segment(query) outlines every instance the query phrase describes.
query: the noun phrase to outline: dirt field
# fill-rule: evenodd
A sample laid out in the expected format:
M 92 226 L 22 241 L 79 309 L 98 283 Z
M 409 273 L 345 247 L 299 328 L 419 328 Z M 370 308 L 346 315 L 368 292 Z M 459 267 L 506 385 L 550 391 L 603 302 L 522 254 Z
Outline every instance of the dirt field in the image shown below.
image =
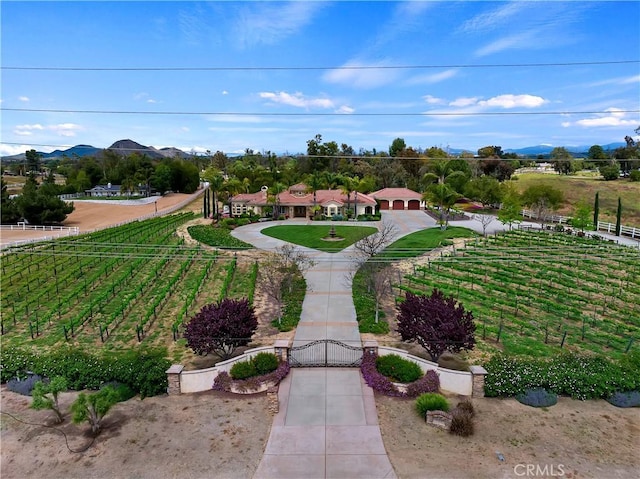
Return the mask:
M 115 204 L 94 203 L 86 201 L 74 201 L 75 210 L 65 219 L 64 226 L 71 227 L 78 227 L 82 233 L 114 225 L 155 213 L 156 209 L 156 204 L 152 203 L 143 205 L 127 206 Z M 42 231 L 2 230 L 0 240 L 2 245 L 17 241 L 56 236 L 57 235 L 66 236 L 67 232 L 55 231 Z M 157 210 L 160 213 L 188 199 L 191 195 L 173 193 L 157 199 Z M 196 211 L 201 211 L 201 204 L 196 201 L 193 207 Z
M 107 418 L 104 430 L 85 452 L 73 453 L 68 451 L 63 434 L 51 428 L 24 424 L 1 414 L 1 475 L 3 479 L 27 479 L 43 477 L 58 478 L 251 478 L 257 467 L 269 434 L 272 418 L 267 412 L 266 395 L 234 396 L 211 391 L 191 395 L 153 397 L 141 401 L 136 398 L 117 405 Z M 507 478 L 526 477 L 526 467 L 547 468 L 545 474 L 539 473 L 534 477 L 598 478 L 635 478 L 640 467 L 640 415 L 638 409 L 618 409 L 603 401 L 576 401 L 562 397 L 556 405 L 545 410 L 524 406 L 511 399 L 477 399 L 473 401 L 477 413 L 475 435 L 470 438 L 460 438 L 425 424 L 413 410 L 414 401 L 376 396 L 378 415 L 384 443 L 398 478 Z M 34 424 L 51 423 L 53 413 L 28 409 L 30 398 L 11 393 L 2 387 L 2 411 Z M 59 428 L 67 435 L 70 449 L 79 450 L 91 443 L 87 425 L 73 425 L 68 416 Z M 76 393 L 66 393 L 63 401 L 66 406 L 75 398 Z M 497 452 L 504 455 L 504 462 L 498 461 Z

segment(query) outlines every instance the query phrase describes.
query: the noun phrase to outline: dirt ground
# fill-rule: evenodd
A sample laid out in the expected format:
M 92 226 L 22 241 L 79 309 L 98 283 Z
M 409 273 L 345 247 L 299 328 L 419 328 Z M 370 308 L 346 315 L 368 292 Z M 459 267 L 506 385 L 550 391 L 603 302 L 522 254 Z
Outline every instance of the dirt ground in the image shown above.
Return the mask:
M 178 478 L 251 478 L 257 468 L 268 439 L 272 418 L 268 413 L 266 395 L 236 396 L 212 391 L 195 394 L 134 399 L 116 405 L 105 420 L 104 430 L 85 452 L 70 452 L 60 431 L 65 432 L 70 450 L 80 450 L 90 444 L 89 425 L 73 425 L 68 415 L 57 430 L 41 424 L 52 425 L 53 412 L 29 410 L 30 398 L 10 392 L 3 386 L 1 394 L 1 410 L 33 425 L 24 424 L 5 414 L 0 415 L 1 461 L 0 472 L 2 479 L 61 478 Z M 476 412 L 475 435 L 469 438 L 460 438 L 426 424 L 418 417 L 412 400 L 376 396 L 379 421 L 386 450 L 399 478 L 479 478 L 554 477 L 579 478 L 635 478 L 640 467 L 640 415 L 638 409 L 618 409 L 603 401 L 576 401 L 561 397 L 558 404 L 547 409 L 537 409 L 522 405 L 512 399 L 473 399 Z M 67 410 L 77 393 L 65 393 L 62 400 Z M 537 474 L 525 475 L 526 467 L 539 467 Z M 451 396 L 449 401 L 455 405 L 458 398 Z M 498 459 L 497 453 L 504 455 L 504 463 Z
M 68 227 L 79 227 L 81 234 L 93 230 L 110 226 L 152 214 L 156 211 L 161 212 L 170 208 L 194 195 L 173 193 L 162 197 L 158 197 L 157 205 L 153 203 L 142 205 L 131 205 L 127 206 L 115 204 L 95 203 L 87 201 L 74 201 L 75 210 L 67 218 L 63 224 Z M 2 245 L 16 241 L 56 236 L 57 235 L 65 236 L 67 232 L 55 231 L 41 231 L 1 230 L 0 235 L 0 241 Z M 196 211 L 201 211 L 201 204 L 196 201 L 193 207 Z

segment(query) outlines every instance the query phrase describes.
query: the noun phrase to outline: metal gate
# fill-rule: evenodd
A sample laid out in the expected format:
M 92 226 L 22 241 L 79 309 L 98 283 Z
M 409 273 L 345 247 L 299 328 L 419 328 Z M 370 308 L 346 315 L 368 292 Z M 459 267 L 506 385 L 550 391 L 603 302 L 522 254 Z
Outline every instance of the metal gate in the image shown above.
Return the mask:
M 318 340 L 299 346 L 289 348 L 289 363 L 291 367 L 359 367 L 361 363 L 363 352 L 362 347 L 349 345 L 339 341 L 327 339 L 325 340 Z

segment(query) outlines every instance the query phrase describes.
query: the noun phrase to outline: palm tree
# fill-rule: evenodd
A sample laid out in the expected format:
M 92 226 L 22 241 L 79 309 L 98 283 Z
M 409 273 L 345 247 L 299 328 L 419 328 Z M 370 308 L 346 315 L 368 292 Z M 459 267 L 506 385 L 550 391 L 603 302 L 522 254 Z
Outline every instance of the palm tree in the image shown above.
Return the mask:
M 217 220 L 219 211 L 218 204 L 218 197 L 219 193 L 222 189 L 225 181 L 220 171 L 213 167 L 209 167 L 203 174 L 202 176 L 209 184 L 209 186 L 213 194 L 213 205 L 212 214 Z
M 444 183 L 432 184 L 423 195 L 423 199 L 431 202 L 437 204 L 440 212 L 440 222 L 442 229 L 446 229 L 448 225 L 448 219 L 450 210 L 460 196 L 460 195 L 453 190 L 450 186 Z
M 279 194 L 286 190 L 287 186 L 283 184 L 276 181 L 267 191 L 268 198 L 266 202 L 274 204 L 273 213 L 273 219 L 277 219 L 279 215 Z

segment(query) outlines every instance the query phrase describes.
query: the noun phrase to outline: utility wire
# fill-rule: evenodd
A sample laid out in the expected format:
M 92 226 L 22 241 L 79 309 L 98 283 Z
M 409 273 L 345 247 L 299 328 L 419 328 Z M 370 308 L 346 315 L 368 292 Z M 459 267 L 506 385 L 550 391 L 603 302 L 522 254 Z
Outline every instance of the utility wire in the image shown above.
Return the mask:
M 410 70 L 452 68 L 502 68 L 545 67 L 586 66 L 598 66 L 624 64 L 638 64 L 640 60 L 613 60 L 607 61 L 559 62 L 537 63 L 467 64 L 438 64 L 416 65 L 355 65 L 333 66 L 261 66 L 251 67 L 235 66 L 207 67 L 73 67 L 61 67 L 39 66 L 34 67 L 24 66 L 1 66 L 0 70 L 35 71 L 306 71 L 341 70 Z
M 433 116 L 446 117 L 504 116 L 541 116 L 564 115 L 603 114 L 610 112 L 604 111 L 561 111 L 527 112 L 520 111 L 508 112 L 428 112 L 382 113 L 378 112 L 366 113 L 311 112 L 227 112 L 205 111 L 147 111 L 125 110 L 90 110 L 56 109 L 14 108 L 2 107 L 0 111 L 25 112 L 54 113 L 97 114 L 142 115 L 181 115 L 185 116 L 204 115 L 233 116 L 255 116 L 278 117 L 395 117 Z M 631 110 L 616 110 L 616 113 L 640 113 L 640 108 Z

